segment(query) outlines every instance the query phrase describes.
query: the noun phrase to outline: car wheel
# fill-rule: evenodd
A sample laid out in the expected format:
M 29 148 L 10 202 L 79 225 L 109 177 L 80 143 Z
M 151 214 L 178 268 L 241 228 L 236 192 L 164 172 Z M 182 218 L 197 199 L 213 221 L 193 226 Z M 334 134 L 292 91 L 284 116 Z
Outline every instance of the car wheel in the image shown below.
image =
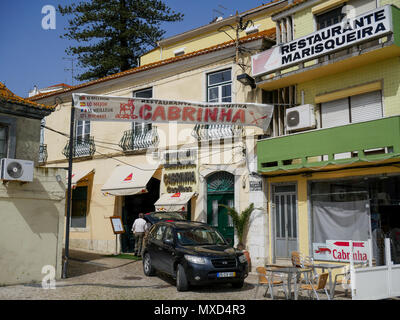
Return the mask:
M 244 283 L 244 280 L 243 280 L 239 282 L 234 282 L 232 283 L 232 287 L 235 288 L 239 289 L 243 287 Z
M 189 287 L 189 284 L 186 275 L 185 271 L 182 265 L 179 264 L 177 268 L 176 286 L 178 291 L 187 291 Z
M 147 276 L 151 276 L 155 274 L 155 270 L 153 266 L 152 265 L 151 259 L 149 253 L 145 253 L 144 257 L 143 258 L 143 266 L 144 274 Z

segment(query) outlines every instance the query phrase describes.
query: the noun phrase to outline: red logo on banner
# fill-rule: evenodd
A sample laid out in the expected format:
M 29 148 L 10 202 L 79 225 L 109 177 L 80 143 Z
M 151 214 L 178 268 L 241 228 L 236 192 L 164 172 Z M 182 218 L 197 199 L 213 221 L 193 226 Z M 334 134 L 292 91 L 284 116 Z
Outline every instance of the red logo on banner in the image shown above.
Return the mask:
M 179 192 L 178 192 L 173 195 L 171 196 L 174 197 L 180 197 L 181 193 Z
M 339 246 L 343 246 L 347 247 L 349 246 L 349 242 L 334 242 L 334 245 Z M 353 242 L 353 247 L 364 247 L 364 243 L 357 242 Z
M 133 173 L 131 173 L 131 174 L 127 176 L 124 180 L 125 181 L 131 181 L 133 177 Z
M 331 251 L 329 248 L 318 248 L 320 249 L 314 252 L 317 253 L 321 253 L 328 252 L 330 255 Z

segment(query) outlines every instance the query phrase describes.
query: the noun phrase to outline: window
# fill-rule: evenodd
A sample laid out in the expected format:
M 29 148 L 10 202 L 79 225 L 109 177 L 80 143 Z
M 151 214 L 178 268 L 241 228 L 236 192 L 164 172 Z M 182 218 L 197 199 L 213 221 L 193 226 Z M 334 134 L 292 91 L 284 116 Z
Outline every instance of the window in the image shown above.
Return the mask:
M 294 34 L 293 19 L 290 17 L 286 17 L 276 21 L 276 36 L 277 44 L 279 44 L 289 42 L 293 40 L 294 38 Z
M 8 152 L 8 126 L 5 126 L 0 124 L 0 159 L 5 158 L 7 158 Z
M 313 242 L 320 243 L 324 243 L 328 240 L 357 240 L 366 241 L 368 237 L 370 219 L 369 218 L 369 209 L 368 180 L 360 179 L 351 179 L 349 180 L 342 180 L 315 182 L 311 183 L 312 224 L 313 226 L 312 234 Z
M 87 203 L 87 199 L 88 187 L 86 186 L 77 186 L 72 192 L 72 202 L 71 223 L 71 227 L 76 228 L 86 228 Z
M 316 16 L 317 28 L 317 30 L 323 29 L 330 26 L 338 23 L 342 21 L 342 20 L 345 16 L 342 12 L 344 5 L 341 6 L 320 15 Z
M 212 73 L 207 74 L 207 101 L 216 103 L 221 102 L 232 102 L 232 92 L 231 94 L 232 84 L 231 69 L 226 69 L 228 70 L 224 70 Z
M 176 56 L 180 56 L 185 54 L 185 48 L 180 48 L 176 50 L 175 49 L 174 54 Z
M 16 154 L 16 126 L 17 122 L 15 118 L 11 117 L 4 117 L 0 116 L 0 158 L 15 158 Z
M 148 88 L 139 90 L 133 92 L 133 97 L 142 98 L 152 98 L 153 95 L 152 88 Z
M 87 121 L 82 121 L 78 120 L 77 122 L 76 129 L 76 136 L 78 143 L 81 142 L 86 141 L 89 139 L 90 135 L 90 121 L 86 120 Z
M 353 96 L 347 98 L 331 101 L 321 104 L 321 127 L 326 128 L 331 127 L 372 120 L 382 118 L 383 115 L 381 91 L 375 91 Z
M 215 230 L 206 228 L 192 228 L 194 229 L 179 231 L 177 233 L 177 238 L 180 244 L 184 246 L 209 245 L 213 245 L 226 244 L 226 243 L 219 233 Z
M 150 131 L 152 127 L 151 123 L 146 124 L 144 123 L 132 122 L 132 132 L 134 136 L 145 134 L 146 132 Z M 148 88 L 139 90 L 133 92 L 133 97 L 138 98 L 152 98 L 153 96 L 153 92 L 152 88 Z
M 158 228 L 155 232 L 155 240 L 159 240 L 160 241 L 162 240 L 164 231 L 166 227 L 165 225 L 162 225 L 158 227 Z
M 41 121 L 40 137 L 40 143 L 41 145 L 44 144 L 44 129 L 46 122 L 44 117 Z
M 166 240 L 173 241 L 174 239 L 173 229 L 171 227 L 167 227 L 165 233 L 164 240 Z

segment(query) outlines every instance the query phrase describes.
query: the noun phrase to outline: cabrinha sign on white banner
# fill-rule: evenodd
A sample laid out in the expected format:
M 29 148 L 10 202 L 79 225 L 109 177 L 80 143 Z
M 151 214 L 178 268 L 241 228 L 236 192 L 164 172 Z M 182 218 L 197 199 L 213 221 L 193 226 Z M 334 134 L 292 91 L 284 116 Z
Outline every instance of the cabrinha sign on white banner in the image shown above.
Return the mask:
M 79 120 L 102 121 L 122 121 L 151 123 L 156 122 L 173 122 L 189 124 L 221 124 L 232 125 L 255 126 L 260 127 L 266 130 L 269 126 L 273 111 L 273 105 L 249 103 L 207 103 L 183 101 L 139 98 L 115 97 L 111 96 L 80 94 L 73 94 L 73 98 L 75 107 L 75 119 Z

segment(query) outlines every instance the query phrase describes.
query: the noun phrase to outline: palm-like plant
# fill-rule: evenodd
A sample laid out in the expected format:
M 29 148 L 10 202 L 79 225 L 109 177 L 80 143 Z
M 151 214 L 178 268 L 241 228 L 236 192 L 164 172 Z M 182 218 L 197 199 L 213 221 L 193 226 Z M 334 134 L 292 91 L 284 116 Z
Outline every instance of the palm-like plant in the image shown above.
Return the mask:
M 238 240 L 238 244 L 237 248 L 242 251 L 245 247 L 244 242 L 244 237 L 246 229 L 247 229 L 251 214 L 254 210 L 254 205 L 252 202 L 250 205 L 239 214 L 234 208 L 222 204 L 218 205 L 227 209 L 227 214 L 231 216 L 233 221 L 234 226 L 237 232 Z

